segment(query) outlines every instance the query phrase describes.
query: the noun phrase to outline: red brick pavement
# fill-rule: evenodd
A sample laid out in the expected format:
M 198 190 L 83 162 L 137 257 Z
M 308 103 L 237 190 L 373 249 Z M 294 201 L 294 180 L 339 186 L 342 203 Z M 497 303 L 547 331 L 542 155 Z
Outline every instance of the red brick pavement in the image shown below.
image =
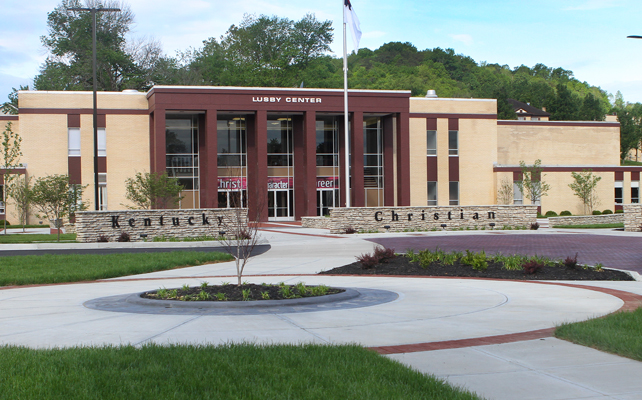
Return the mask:
M 642 237 L 597 235 L 589 234 L 514 234 L 499 232 L 490 234 L 469 235 L 429 236 L 420 236 L 393 238 L 376 238 L 370 240 L 381 245 L 401 251 L 411 248 L 416 250 L 440 248 L 445 251 L 458 250 L 484 251 L 491 253 L 535 255 L 546 256 L 552 258 L 561 259 L 578 254 L 578 261 L 583 264 L 593 265 L 599 262 L 607 267 L 635 271 L 642 274 Z

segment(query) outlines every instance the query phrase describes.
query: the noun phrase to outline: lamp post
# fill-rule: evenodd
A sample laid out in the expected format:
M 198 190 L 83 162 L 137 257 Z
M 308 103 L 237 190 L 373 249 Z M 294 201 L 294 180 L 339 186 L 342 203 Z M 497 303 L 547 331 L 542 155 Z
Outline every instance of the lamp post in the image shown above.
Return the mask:
M 96 30 L 96 14 L 99 12 L 120 12 L 120 8 L 101 8 L 92 7 L 90 8 L 68 8 L 67 11 L 88 11 L 91 13 L 92 21 L 92 49 L 93 95 L 93 154 L 94 180 L 95 210 L 99 210 L 99 189 L 98 166 L 98 138 L 97 115 L 97 71 Z

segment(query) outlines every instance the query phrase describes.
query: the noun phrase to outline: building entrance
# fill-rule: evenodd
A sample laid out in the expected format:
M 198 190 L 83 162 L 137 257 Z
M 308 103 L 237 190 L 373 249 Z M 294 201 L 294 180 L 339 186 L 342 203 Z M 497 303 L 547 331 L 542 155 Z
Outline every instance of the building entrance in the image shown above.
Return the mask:
M 317 189 L 317 216 L 324 216 L 329 215 L 329 209 L 337 206 L 338 202 L 338 198 L 339 194 L 337 189 Z
M 293 210 L 294 206 L 293 193 L 293 189 L 283 189 L 279 190 L 268 190 L 268 221 L 289 221 L 294 220 L 294 214 Z

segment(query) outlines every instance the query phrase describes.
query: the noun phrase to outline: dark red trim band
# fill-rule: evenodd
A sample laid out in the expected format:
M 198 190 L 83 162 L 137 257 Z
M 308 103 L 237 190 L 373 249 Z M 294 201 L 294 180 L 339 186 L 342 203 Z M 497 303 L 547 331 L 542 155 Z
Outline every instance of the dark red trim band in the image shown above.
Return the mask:
M 19 120 L 19 116 L 13 115 L 1 115 L 0 117 L 0 121 L 15 121 Z

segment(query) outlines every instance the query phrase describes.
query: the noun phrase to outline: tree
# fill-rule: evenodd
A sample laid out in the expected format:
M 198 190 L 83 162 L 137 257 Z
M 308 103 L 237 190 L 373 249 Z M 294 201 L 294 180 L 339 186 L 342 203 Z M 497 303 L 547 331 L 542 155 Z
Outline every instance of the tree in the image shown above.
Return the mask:
M 591 214 L 594 206 L 599 205 L 599 201 L 597 196 L 596 189 L 597 184 L 601 179 L 601 177 L 593 175 L 592 170 L 583 170 L 581 173 L 571 172 L 574 182 L 568 185 L 573 190 L 575 195 L 579 197 L 583 203 L 585 214 Z
M 498 204 L 508 205 L 513 203 L 513 185 L 512 181 L 507 178 L 503 178 L 497 193 L 497 200 Z
M 11 188 L 11 197 L 13 198 L 20 223 L 23 227 L 23 232 L 25 232 L 25 225 L 27 224 L 27 220 L 32 203 L 32 193 L 31 178 L 24 175 L 22 180 L 17 181 L 15 185 Z
M 92 22 L 91 13 L 86 11 L 68 11 L 74 7 L 93 7 L 120 8 L 121 12 L 112 12 L 96 13 L 97 75 L 98 90 L 120 91 L 127 88 L 144 89 L 149 87 L 149 80 L 156 62 L 161 58 L 160 46 L 157 42 L 140 40 L 127 42 L 126 37 L 130 26 L 134 21 L 134 14 L 128 5 L 116 0 L 83 0 L 64 0 L 48 15 L 47 22 L 48 34 L 40 38 L 49 55 L 34 80 L 34 87 L 39 90 L 91 90 L 93 86 L 92 71 Z
M 531 200 L 531 204 L 537 204 L 541 199 L 541 197 L 547 195 L 548 190 L 550 190 L 550 185 L 546 183 L 542 180 L 543 177 L 540 158 L 534 162 L 534 165 L 526 165 L 524 161 L 520 161 L 520 166 L 522 174 L 522 180 L 516 182 L 521 193 L 525 197 Z
M 157 209 L 176 208 L 183 197 L 180 195 L 184 188 L 180 184 L 176 178 L 169 177 L 166 171 L 162 173 L 137 173 L 134 178 L 128 178 L 126 181 L 126 198 L 133 202 L 138 209 Z
M 4 170 L 3 177 L 4 181 L 3 200 L 5 207 L 5 219 L 3 220 L 4 230 L 4 234 L 6 234 L 6 215 L 7 203 L 13 192 L 12 187 L 18 176 L 16 169 L 17 167 L 21 166 L 19 160 L 22 155 L 20 148 L 22 139 L 18 134 L 13 132 L 12 127 L 12 123 L 8 122 L 2 134 L 2 139 L 0 153 L 2 160 L 2 167 Z
M 76 212 L 88 209 L 88 204 L 82 202 L 82 193 L 86 186 L 70 183 L 68 175 L 60 175 L 56 174 L 36 179 L 31 192 L 31 198 L 33 206 L 38 210 L 39 214 L 36 215 L 40 218 L 45 218 L 57 228 L 61 228 L 62 219 L 68 216 L 73 216 Z M 60 229 L 58 229 L 58 242 L 60 239 Z
M 23 90 L 29 90 L 29 86 L 27 84 L 26 86 L 20 85 L 18 89 L 12 87 L 12 92 L 8 96 L 8 101 L 2 104 L 1 108 L 0 108 L 3 113 L 13 115 L 18 115 L 18 91 Z

